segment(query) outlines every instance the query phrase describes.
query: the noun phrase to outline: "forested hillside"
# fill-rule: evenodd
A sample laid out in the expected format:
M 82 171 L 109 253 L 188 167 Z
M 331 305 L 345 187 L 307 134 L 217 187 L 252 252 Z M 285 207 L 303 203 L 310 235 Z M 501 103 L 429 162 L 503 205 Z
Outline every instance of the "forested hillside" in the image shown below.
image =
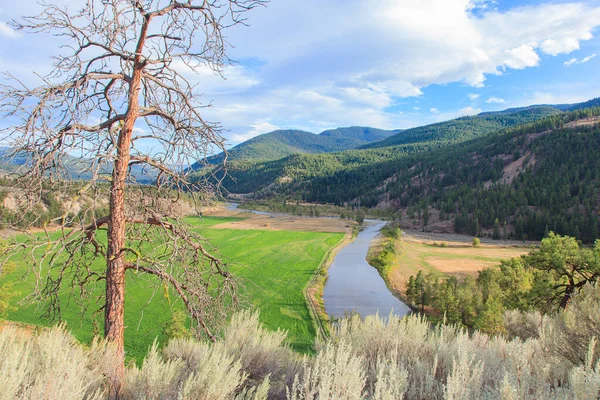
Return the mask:
M 362 148 L 366 148 L 385 147 L 409 143 L 428 141 L 434 141 L 457 142 L 477 138 L 498 130 L 534 121 L 544 117 L 559 114 L 561 111 L 551 106 L 537 106 L 531 108 L 481 114 L 480 115 L 463 117 L 452 120 L 406 130 L 381 141 L 363 146 Z
M 254 162 L 280 159 L 293 154 L 306 153 L 323 153 L 353 149 L 366 144 L 384 139 L 400 131 L 391 131 L 367 127 L 348 127 L 324 131 L 318 135 L 309 132 L 298 130 L 279 130 L 252 138 L 236 146 L 229 150 L 229 161 L 250 161 Z M 209 164 L 217 164 L 223 162 L 224 154 L 219 154 L 205 160 Z M 202 166 L 202 163 L 197 163 L 192 167 L 196 169 Z
M 453 231 L 476 235 L 487 233 L 497 238 L 540 239 L 550 231 L 574 236 L 587 242 L 599 237 L 600 131 L 598 120 L 600 109 L 596 107 L 556 115 L 464 143 L 449 145 L 440 142 L 418 143 L 385 148 L 320 155 L 298 155 L 232 173 L 232 180 L 226 182 L 226 187 L 243 192 L 259 190 L 256 195 L 266 197 L 280 196 L 313 202 L 387 208 L 411 224 L 425 229 Z
M 549 105 L 538 105 L 491 112 L 486 112 L 473 116 L 469 116 L 406 130 L 381 141 L 365 145 L 360 148 L 385 147 L 409 143 L 429 141 L 441 141 L 450 143 L 468 140 L 483 136 L 499 130 L 531 122 L 566 111 L 574 111 L 592 107 L 600 106 L 600 97 L 586 102 L 573 104 Z

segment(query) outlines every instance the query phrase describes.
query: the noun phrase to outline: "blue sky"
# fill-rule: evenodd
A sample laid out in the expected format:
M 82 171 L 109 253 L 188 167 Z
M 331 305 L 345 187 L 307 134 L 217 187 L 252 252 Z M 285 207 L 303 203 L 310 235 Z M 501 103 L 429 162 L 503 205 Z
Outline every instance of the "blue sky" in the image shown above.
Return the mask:
M 239 63 L 224 69 L 225 81 L 201 66 L 194 72 L 181 70 L 200 87 L 205 104 L 212 100 L 213 107 L 204 111 L 208 119 L 221 122 L 231 145 L 278 128 L 294 128 L 317 132 L 340 126 L 360 125 L 391 129 L 416 126 L 480 112 L 541 103 L 573 103 L 600 96 L 600 1 L 410 0 L 272 0 L 267 7 L 254 10 L 248 15 L 249 26 L 237 26 L 226 33 L 231 44 L 229 55 Z M 0 71 L 7 71 L 26 81 L 35 79 L 34 71 L 43 74 L 51 69 L 50 56 L 59 49 L 55 38 L 13 32 L 4 22 L 36 11 L 37 5 L 33 0 L 10 1 L 0 0 Z M 61 3 L 75 4 L 80 0 L 55 0 Z

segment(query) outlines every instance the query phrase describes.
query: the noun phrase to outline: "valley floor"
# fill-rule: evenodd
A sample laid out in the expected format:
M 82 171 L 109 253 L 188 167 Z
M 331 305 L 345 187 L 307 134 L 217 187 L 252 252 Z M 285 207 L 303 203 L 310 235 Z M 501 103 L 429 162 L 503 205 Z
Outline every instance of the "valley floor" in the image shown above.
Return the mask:
M 346 221 L 328 219 L 288 218 L 274 218 L 219 209 L 206 212 L 204 217 L 190 217 L 186 220 L 194 230 L 206 239 L 212 248 L 211 252 L 225 261 L 234 275 L 239 278 L 242 306 L 259 309 L 261 322 L 271 330 L 282 329 L 288 331 L 288 342 L 297 350 L 303 352 L 312 351 L 316 330 L 304 292 L 332 248 L 336 247 L 351 229 Z M 130 358 L 141 360 L 156 337 L 160 343 L 166 342 L 165 327 L 170 323 L 172 311 L 181 308 L 181 304 L 163 293 L 162 286 L 148 278 L 131 274 L 127 278 L 125 322 L 127 327 L 125 337 L 126 350 Z M 10 302 L 16 308 L 8 313 L 7 320 L 34 325 L 52 325 L 52 321 L 41 318 L 44 309 L 25 300 L 36 280 L 32 274 L 26 275 L 27 266 L 15 257 L 11 271 L 0 278 L 0 285 L 11 282 L 17 294 Z M 62 320 L 79 340 L 88 344 L 95 334 L 101 333 L 102 317 L 97 300 L 102 294 L 102 285 L 97 285 L 90 295 L 91 306 L 85 311 L 70 297 L 69 290 L 65 288 L 60 296 L 63 303 Z M 96 261 L 93 268 L 103 268 L 103 263 Z

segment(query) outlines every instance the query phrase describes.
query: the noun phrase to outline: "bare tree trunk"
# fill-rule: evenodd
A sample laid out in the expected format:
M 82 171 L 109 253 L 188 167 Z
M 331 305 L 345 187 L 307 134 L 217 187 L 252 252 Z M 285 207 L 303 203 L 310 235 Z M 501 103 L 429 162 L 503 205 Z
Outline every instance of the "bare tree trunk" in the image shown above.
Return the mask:
M 106 288 L 105 329 L 105 338 L 115 346 L 120 358 L 116 372 L 117 386 L 117 392 L 124 377 L 124 317 L 125 273 L 126 267 L 124 250 L 126 237 L 125 191 L 127 180 L 130 155 L 131 138 L 136 120 L 140 112 L 138 99 L 143 68 L 144 67 L 141 55 L 147 33 L 149 19 L 145 19 L 137 46 L 133 69 L 133 74 L 129 89 L 127 113 L 118 139 L 117 150 L 117 156 L 113 167 L 110 201 L 110 220 L 108 232 L 108 240 Z
M 124 154 L 120 152 L 114 167 L 110 201 L 111 212 L 108 233 L 108 242 L 106 282 L 105 329 L 105 336 L 107 340 L 115 345 L 120 358 L 119 362 L 120 368 L 117 372 L 117 379 L 123 376 L 124 352 L 124 295 L 125 265 L 122 250 L 125 246 L 125 230 L 126 226 L 125 209 L 125 178 L 126 168 L 123 172 L 123 165 L 127 165 L 124 160 L 129 158 L 128 151 Z M 121 144 L 118 148 L 121 152 Z

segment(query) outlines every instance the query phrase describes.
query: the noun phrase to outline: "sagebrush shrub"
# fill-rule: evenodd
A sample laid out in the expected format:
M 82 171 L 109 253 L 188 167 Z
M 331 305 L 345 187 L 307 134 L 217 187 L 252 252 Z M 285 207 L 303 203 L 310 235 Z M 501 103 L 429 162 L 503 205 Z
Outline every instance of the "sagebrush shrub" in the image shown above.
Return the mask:
M 600 287 L 587 286 L 571 303 L 567 309 L 553 316 L 510 312 L 505 315 L 508 336 L 491 336 L 444 324 L 434 325 L 421 316 L 413 315 L 401 319 L 391 315 L 385 319 L 373 316 L 362 319 L 356 315 L 337 322 L 329 339 L 316 344 L 316 355 L 300 357 L 285 342 L 286 333 L 266 331 L 259 322 L 259 315 L 248 311 L 235 315 L 217 343 L 207 343 L 188 338 L 171 340 L 162 351 L 155 342 L 140 367 L 128 366 L 120 395 L 124 399 L 259 400 L 287 398 L 291 400 L 366 399 L 596 399 L 600 398 L 600 350 L 597 344 L 600 333 Z M 106 399 L 115 376 L 116 354 L 104 341 L 95 341 L 85 348 L 61 327 L 47 329 L 36 335 L 9 327 L 0 332 L 0 399 Z

